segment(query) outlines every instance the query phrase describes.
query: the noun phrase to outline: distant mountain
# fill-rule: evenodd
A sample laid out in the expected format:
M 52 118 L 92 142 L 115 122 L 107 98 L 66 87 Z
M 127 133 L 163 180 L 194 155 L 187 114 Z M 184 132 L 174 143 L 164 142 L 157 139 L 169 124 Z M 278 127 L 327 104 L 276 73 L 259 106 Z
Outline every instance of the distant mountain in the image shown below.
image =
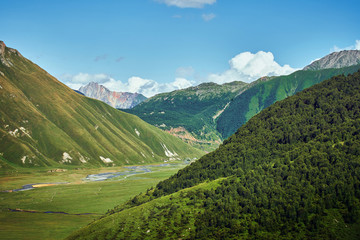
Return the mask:
M 333 68 L 340 68 L 347 67 L 355 65 L 360 64 L 360 50 L 346 50 L 338 52 L 334 52 L 320 59 L 313 62 L 309 65 L 304 68 L 303 70 L 317 70 Z
M 4 43 L 0 41 L 0 172 L 7 168 L 72 165 L 87 166 L 105 166 L 146 163 L 158 161 L 167 161 L 181 158 L 202 156 L 202 152 L 186 144 L 177 138 L 143 121 L 137 117 L 113 108 L 100 101 L 80 95 L 60 82 L 45 71 L 21 55 L 17 50 L 6 47 Z
M 85 96 L 97 99 L 102 101 L 106 103 L 115 108 L 122 109 L 127 109 L 132 108 L 137 105 L 143 101 L 147 99 L 146 97 L 141 94 L 135 93 L 123 92 L 119 92 L 111 91 L 102 85 L 98 85 L 100 84 L 93 82 L 91 82 L 86 85 L 81 87 L 80 87 L 79 91 L 83 93 Z
M 360 239 L 360 75 L 360 71 L 348 76 L 340 75 L 316 85 L 271 106 L 252 118 L 215 151 L 206 155 L 155 187 L 108 212 L 105 216 L 71 235 L 68 239 L 285 239 Z
M 138 116 L 147 122 L 163 129 L 191 144 L 203 150 L 210 151 L 216 149 L 222 141 L 231 135 L 251 118 L 267 107 L 276 102 L 285 98 L 332 77 L 341 74 L 348 74 L 356 72 L 360 67 L 360 65 L 354 65 L 349 67 L 325 69 L 319 70 L 301 70 L 286 76 L 270 77 L 261 78 L 254 82 L 249 84 L 241 82 L 236 82 L 220 85 L 213 83 L 207 83 L 185 89 L 157 95 L 143 102 L 132 109 L 126 111 Z
M 345 75 L 353 73 L 360 69 L 360 64 L 348 67 L 340 68 L 335 69 L 335 68 L 311 71 L 303 70 L 298 71 L 286 76 L 273 77 L 273 78 L 267 81 L 259 81 L 254 84 L 245 91 L 233 99 L 227 108 L 219 117 L 217 121 L 217 130 L 222 136 L 225 139 L 232 135 L 240 127 L 244 124 L 251 118 L 277 101 L 285 99 L 285 98 L 332 77 L 341 74 L 345 74 Z
M 168 132 L 201 149 L 208 151 L 214 150 L 223 140 L 221 136 L 216 129 L 216 123 L 217 119 L 228 106 L 230 101 L 247 88 L 248 84 L 241 82 L 234 82 L 221 85 L 213 83 L 204 83 L 197 86 L 171 92 L 159 94 L 141 103 L 133 108 L 125 111 L 138 116 L 147 122 L 160 128 Z

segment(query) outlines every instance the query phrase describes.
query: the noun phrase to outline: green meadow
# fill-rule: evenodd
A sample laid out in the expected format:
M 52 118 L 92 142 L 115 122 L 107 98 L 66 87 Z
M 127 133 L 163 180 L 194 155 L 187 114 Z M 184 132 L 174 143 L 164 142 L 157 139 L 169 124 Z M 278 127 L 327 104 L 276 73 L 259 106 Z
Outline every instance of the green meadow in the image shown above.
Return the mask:
M 172 163 L 168 166 L 152 165 L 151 172 L 147 172 L 131 175 L 124 175 L 103 181 L 88 181 L 84 180 L 87 175 L 111 172 L 118 172 L 129 171 L 129 169 L 120 167 L 93 169 L 68 169 L 64 172 L 48 172 L 50 169 L 34 170 L 29 171 L 25 170 L 0 175 L 0 210 L 0 239 L 64 239 L 72 232 L 86 225 L 96 219 L 100 217 L 115 206 L 123 203 L 138 194 L 145 191 L 175 173 L 180 169 L 186 166 L 186 164 L 179 162 L 177 163 Z M 27 184 L 44 183 L 57 183 L 69 182 L 66 184 L 62 184 L 51 186 L 41 187 L 25 191 L 4 192 L 5 190 L 18 189 Z M 65 212 L 63 213 L 43 213 L 48 211 L 55 212 Z

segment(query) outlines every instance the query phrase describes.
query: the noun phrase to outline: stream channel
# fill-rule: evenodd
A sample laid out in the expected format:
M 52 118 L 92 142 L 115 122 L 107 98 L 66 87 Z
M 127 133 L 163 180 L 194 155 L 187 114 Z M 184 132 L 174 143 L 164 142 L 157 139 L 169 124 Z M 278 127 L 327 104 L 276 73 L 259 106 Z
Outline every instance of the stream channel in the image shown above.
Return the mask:
M 96 174 L 92 174 L 88 175 L 83 179 L 82 180 L 86 182 L 97 181 L 102 181 L 114 178 L 121 176 L 126 176 L 123 178 L 118 180 L 121 180 L 134 175 L 152 172 L 153 168 L 166 167 L 177 167 L 180 165 L 186 165 L 190 163 L 185 161 L 184 163 L 167 163 L 156 165 L 135 166 L 123 167 L 128 170 L 116 172 L 109 172 Z M 47 186 L 63 184 L 69 184 L 69 182 L 57 182 L 55 183 L 36 183 L 23 185 L 22 188 L 18 189 L 9 190 L 6 192 L 10 192 L 25 191 L 34 189 L 40 186 Z

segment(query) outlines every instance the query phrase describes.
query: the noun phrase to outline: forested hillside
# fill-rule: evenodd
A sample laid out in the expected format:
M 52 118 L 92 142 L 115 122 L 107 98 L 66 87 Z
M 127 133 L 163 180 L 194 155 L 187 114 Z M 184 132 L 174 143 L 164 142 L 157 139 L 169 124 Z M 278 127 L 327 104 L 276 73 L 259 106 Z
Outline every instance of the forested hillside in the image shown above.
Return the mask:
M 360 233 L 360 71 L 348 76 L 341 75 L 314 86 L 284 100 L 274 104 L 251 119 L 215 151 L 206 155 L 167 180 L 159 183 L 155 189 L 151 189 L 109 212 L 107 216 L 72 235 L 69 239 L 180 239 L 359 239 Z

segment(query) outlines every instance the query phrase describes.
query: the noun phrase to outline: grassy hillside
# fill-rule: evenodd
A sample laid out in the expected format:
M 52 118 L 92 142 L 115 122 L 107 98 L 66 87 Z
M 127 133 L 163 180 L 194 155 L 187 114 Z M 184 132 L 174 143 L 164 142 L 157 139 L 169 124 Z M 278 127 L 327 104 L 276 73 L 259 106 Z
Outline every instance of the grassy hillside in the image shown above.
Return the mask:
M 221 113 L 226 108 L 228 103 L 248 85 L 242 82 L 227 83 L 229 84 L 220 85 L 213 83 L 203 83 L 198 86 L 172 92 L 168 93 L 159 94 L 143 102 L 132 109 L 126 111 L 138 116 L 147 122 L 163 129 L 191 144 L 201 149 L 209 151 L 215 149 L 223 140 L 216 130 L 216 120 Z
M 0 56 L 0 155 L 1 170 L 16 167 L 62 166 L 66 165 L 97 166 L 106 166 L 152 162 L 180 158 L 201 156 L 202 152 L 189 146 L 177 138 L 168 134 L 132 115 L 116 110 L 102 102 L 82 96 L 61 83 L 42 69 L 25 58 L 18 51 L 6 47 L 4 43 L 0 42 L 1 47 Z
M 360 69 L 360 65 L 354 65 L 354 66 L 337 69 L 326 69 L 313 71 L 311 70 L 304 71 L 302 70 L 286 76 L 275 77 L 268 81 L 255 84 L 240 95 L 239 95 L 230 103 L 228 107 L 219 117 L 217 121 L 217 129 L 224 139 L 228 138 L 231 135 L 241 126 L 247 122 L 251 118 L 262 110 L 269 106 L 277 101 L 285 99 L 285 98 L 323 81 L 337 75 L 353 73 Z
M 359 239 L 360 234 L 360 76 L 360 71 L 348 76 L 338 76 L 316 85 L 282 101 L 277 102 L 251 119 L 214 152 L 208 154 L 168 179 L 158 184 L 155 189 L 151 189 L 109 212 L 107 216 L 73 234 L 69 239 L 220 239 Z
M 123 203 L 147 189 L 174 174 L 181 168 L 187 165 L 183 162 L 175 162 L 164 164 L 160 162 L 149 165 L 121 167 L 115 167 L 70 169 L 66 171 L 58 172 L 50 172 L 47 170 L 36 168 L 26 169 L 22 172 L 18 171 L 14 174 L 10 176 L 8 175 L 0 178 L 0 240 L 20 240 L 24 239 L 29 240 L 58 240 L 63 239 L 74 231 L 85 226 L 105 213 L 108 209 L 112 209 L 115 205 Z M 4 190 L 19 189 L 25 184 L 38 183 L 55 183 L 57 182 L 63 183 L 66 182 L 69 184 L 64 184 L 40 187 L 27 191 L 22 191 L 4 192 Z M 93 174 L 110 173 L 108 172 L 125 174 L 117 177 L 102 181 L 91 181 L 85 179 L 89 174 Z M 54 213 L 45 213 L 50 211 L 53 212 L 64 212 L 68 214 Z M 12 211 L 8 209 L 21 209 L 22 211 Z M 142 167 L 151 171 L 141 171 Z M 130 168 L 135 170 L 129 172 Z M 138 175 L 133 173 L 138 171 Z

